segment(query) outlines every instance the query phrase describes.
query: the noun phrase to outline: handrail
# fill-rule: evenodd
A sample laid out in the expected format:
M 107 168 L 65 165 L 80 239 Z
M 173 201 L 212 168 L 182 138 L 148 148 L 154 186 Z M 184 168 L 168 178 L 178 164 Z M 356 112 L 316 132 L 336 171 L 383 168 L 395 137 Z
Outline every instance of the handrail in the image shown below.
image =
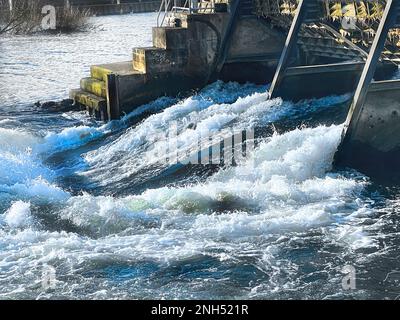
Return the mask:
M 168 13 L 168 9 L 170 6 L 172 0 L 162 0 L 162 2 L 161 2 L 157 17 L 157 26 L 159 27 L 163 25 L 165 18 Z M 164 13 L 161 20 L 161 24 L 160 21 L 160 17 L 163 10 L 163 6 L 164 8 Z
M 207 1 L 205 7 L 201 7 L 197 6 L 203 2 L 201 0 L 197 1 L 191 0 L 186 0 L 182 7 L 177 5 L 177 0 L 166 0 L 162 0 L 158 13 L 157 18 L 157 26 L 159 27 L 163 26 L 167 16 L 172 13 L 182 12 L 193 13 L 202 13 L 213 12 L 215 9 L 215 0 Z M 173 4 L 172 6 L 172 1 L 174 1 Z

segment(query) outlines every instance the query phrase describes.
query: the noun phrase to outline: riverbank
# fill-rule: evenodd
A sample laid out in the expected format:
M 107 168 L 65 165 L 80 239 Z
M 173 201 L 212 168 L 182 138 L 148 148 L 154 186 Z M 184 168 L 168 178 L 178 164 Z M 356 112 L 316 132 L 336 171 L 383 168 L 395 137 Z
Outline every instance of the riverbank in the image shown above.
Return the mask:
M 134 2 L 124 3 L 116 4 L 118 3 L 108 4 L 92 4 L 72 5 L 72 7 L 82 10 L 90 10 L 91 13 L 96 16 L 113 15 L 118 14 L 141 13 L 158 11 L 160 7 L 161 1 L 147 0 L 141 0 Z
M 120 14 L 138 13 L 155 12 L 159 10 L 161 4 L 161 0 L 130 0 L 122 1 L 122 3 L 117 3 L 117 1 L 112 1 L 112 0 L 99 2 L 87 0 L 70 0 L 69 2 L 70 6 L 74 9 L 78 9 L 82 11 L 86 11 L 89 10 L 91 15 L 94 16 L 115 15 Z M 57 8 L 63 8 L 65 4 L 65 0 L 50 0 L 45 2 L 46 5 L 51 5 Z M 4 11 L 5 12 L 9 11 L 8 0 L 5 4 L 4 8 L 0 8 L 0 13 Z

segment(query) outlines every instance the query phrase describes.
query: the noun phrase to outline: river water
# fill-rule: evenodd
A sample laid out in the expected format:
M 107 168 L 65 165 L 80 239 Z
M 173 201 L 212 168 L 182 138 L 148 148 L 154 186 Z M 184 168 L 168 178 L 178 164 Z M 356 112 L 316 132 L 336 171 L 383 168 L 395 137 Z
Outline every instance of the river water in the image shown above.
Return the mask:
M 91 64 L 130 59 L 132 46 L 151 46 L 151 28 L 155 23 L 155 13 L 93 18 L 94 30 L 70 35 L 9 36 L 0 40 L 0 298 L 5 299 L 114 299 L 145 298 L 258 299 L 396 299 L 400 294 L 399 187 L 377 183 L 353 169 L 332 168 L 332 160 L 339 142 L 349 96 L 335 96 L 293 104 L 280 99 L 268 100 L 265 86 L 216 82 L 187 98 L 163 97 L 138 109 L 121 120 L 105 124 L 94 121 L 81 112 L 49 113 L 33 107 L 34 102 L 65 98 L 69 89 L 78 87 L 79 79 L 87 75 Z M 205 130 L 221 134 L 254 128 L 257 148 L 233 167 L 206 165 L 169 166 L 155 150 L 164 150 L 167 143 L 158 133 L 176 130 L 175 141 L 180 153 L 196 150 L 198 137 Z M 355 288 L 346 291 L 341 285 L 346 267 L 355 271 Z

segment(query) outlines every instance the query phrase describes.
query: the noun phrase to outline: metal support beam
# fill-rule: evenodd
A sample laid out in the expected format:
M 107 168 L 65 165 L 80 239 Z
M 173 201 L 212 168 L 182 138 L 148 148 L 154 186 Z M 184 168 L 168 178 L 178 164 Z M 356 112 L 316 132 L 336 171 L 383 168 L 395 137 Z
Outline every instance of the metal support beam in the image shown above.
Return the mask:
M 398 15 L 399 4 L 399 0 L 387 0 L 385 9 L 372 45 L 358 85 L 345 123 L 343 134 L 344 140 L 351 136 L 351 132 L 356 128 L 360 116 L 362 112 L 367 93 L 375 72 L 378 62 L 386 41 L 389 30 L 394 26 Z
M 300 28 L 306 17 L 307 10 L 308 4 L 313 0 L 300 0 L 298 4 L 297 11 L 288 34 L 275 74 L 270 89 L 269 93 L 271 98 L 276 98 L 278 95 L 278 90 L 284 76 L 284 73 L 288 65 L 288 62 L 294 47 L 297 44 Z
M 220 47 L 218 51 L 219 53 L 216 59 L 216 63 L 215 70 L 212 70 L 212 72 L 207 78 L 207 84 L 211 80 L 216 80 L 217 76 L 221 71 L 223 67 L 227 57 L 229 48 L 232 42 L 233 34 L 235 30 L 239 17 L 239 10 L 240 0 L 234 0 L 230 2 L 230 17 L 225 31 L 221 41 Z

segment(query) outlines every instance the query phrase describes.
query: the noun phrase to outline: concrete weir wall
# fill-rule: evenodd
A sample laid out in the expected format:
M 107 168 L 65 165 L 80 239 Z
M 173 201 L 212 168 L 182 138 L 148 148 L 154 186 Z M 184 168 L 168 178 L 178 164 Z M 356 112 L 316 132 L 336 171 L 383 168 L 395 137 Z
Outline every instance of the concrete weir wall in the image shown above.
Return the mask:
M 350 61 L 348 62 L 303 66 L 290 67 L 286 69 L 282 82 L 277 91 L 277 95 L 285 100 L 290 100 L 296 102 L 303 99 L 319 98 L 331 95 L 337 95 L 354 92 L 356 88 L 365 64 L 363 61 Z M 391 64 L 378 64 L 375 76 L 378 80 L 383 78 L 389 74 L 392 74 L 397 68 Z
M 335 158 L 337 164 L 353 167 L 366 173 L 383 172 L 400 172 L 397 167 L 400 163 L 400 80 L 382 80 L 390 78 L 397 69 L 397 65 L 391 61 L 378 59 L 384 47 L 391 19 L 383 18 L 369 54 L 348 41 L 341 45 L 332 34 L 308 31 L 299 37 L 302 23 L 306 22 L 305 10 L 315 11 L 310 2 L 305 1 L 294 17 L 288 36 L 282 29 L 273 27 L 271 22 L 252 13 L 254 3 L 249 0 L 217 4 L 213 13 L 174 12 L 167 17 L 167 26 L 153 28 L 153 46 L 133 49 L 132 60 L 128 61 L 92 66 L 90 76 L 81 80 L 80 89 L 72 90 L 70 96 L 77 103 L 86 107 L 90 113 L 104 120 L 117 119 L 139 106 L 164 95 L 175 96 L 193 89 L 198 89 L 215 80 L 263 83 L 272 81 L 269 91 L 271 98 L 279 97 L 293 101 L 354 92 L 354 96 L 344 128 L 343 139 Z M 317 43 L 320 47 L 314 51 L 303 45 Z M 388 1 L 393 5 L 399 2 Z M 307 65 L 310 61 L 316 64 Z
M 364 62 L 343 62 L 345 63 L 291 67 L 286 70 L 282 82 L 279 87 L 277 95 L 285 100 L 298 101 L 303 99 L 318 98 L 330 95 L 348 93 L 354 91 L 364 66 Z
M 193 14 L 188 16 L 183 27 L 153 27 L 153 46 L 146 48 L 133 48 L 133 69 L 140 72 L 140 76 L 119 76 L 119 85 L 118 92 L 121 112 L 128 112 L 137 106 L 164 95 L 175 95 L 195 88 L 199 88 L 205 85 L 214 69 L 218 53 L 219 44 L 228 18 L 228 14 Z
M 91 77 L 82 79 L 80 89 L 71 91 L 71 98 L 87 107 L 91 113 L 105 119 L 114 119 L 131 111 L 138 106 L 164 95 L 175 95 L 202 87 L 211 81 L 222 79 L 226 81 L 248 81 L 264 83 L 272 79 L 280 53 L 284 44 L 285 34 L 281 31 L 274 29 L 263 20 L 252 15 L 240 17 L 231 32 L 231 38 L 220 71 L 217 67 L 221 60 L 221 46 L 227 34 L 227 29 L 229 25 L 230 13 L 226 12 L 210 13 L 175 14 L 175 19 L 179 20 L 180 26 L 153 27 L 153 47 L 133 48 L 132 61 L 128 61 L 103 65 L 91 66 Z M 109 79 L 111 74 L 114 79 Z
M 381 176 L 383 174 L 396 175 L 400 178 L 400 141 L 399 137 L 400 129 L 400 80 L 389 80 L 385 81 L 373 82 L 370 86 L 360 117 L 348 128 L 346 136 L 336 156 L 336 162 L 342 165 L 354 167 L 364 172 Z
M 271 81 L 281 54 L 286 36 L 282 31 L 273 28 L 266 21 L 255 16 L 240 17 L 234 31 L 233 40 L 230 45 L 225 63 L 218 78 L 227 81 L 233 81 L 244 82 L 249 81 L 257 83 L 265 83 Z
M 227 26 L 229 18 L 229 13 L 211 14 L 190 14 L 183 18 L 182 27 L 153 27 L 153 48 L 137 48 L 133 50 L 133 68 L 147 75 L 139 87 L 128 83 L 120 83 L 122 110 L 126 112 L 146 100 L 166 94 L 175 95 L 180 92 L 202 87 L 212 80 L 221 79 L 228 81 L 249 81 L 261 83 L 271 80 L 284 42 L 284 35 L 272 28 L 253 16 L 240 18 L 238 23 L 232 34 L 233 41 L 229 47 L 227 56 L 221 72 L 214 76 L 220 53 L 220 48 Z M 135 88 L 136 95 L 132 95 L 130 88 Z

